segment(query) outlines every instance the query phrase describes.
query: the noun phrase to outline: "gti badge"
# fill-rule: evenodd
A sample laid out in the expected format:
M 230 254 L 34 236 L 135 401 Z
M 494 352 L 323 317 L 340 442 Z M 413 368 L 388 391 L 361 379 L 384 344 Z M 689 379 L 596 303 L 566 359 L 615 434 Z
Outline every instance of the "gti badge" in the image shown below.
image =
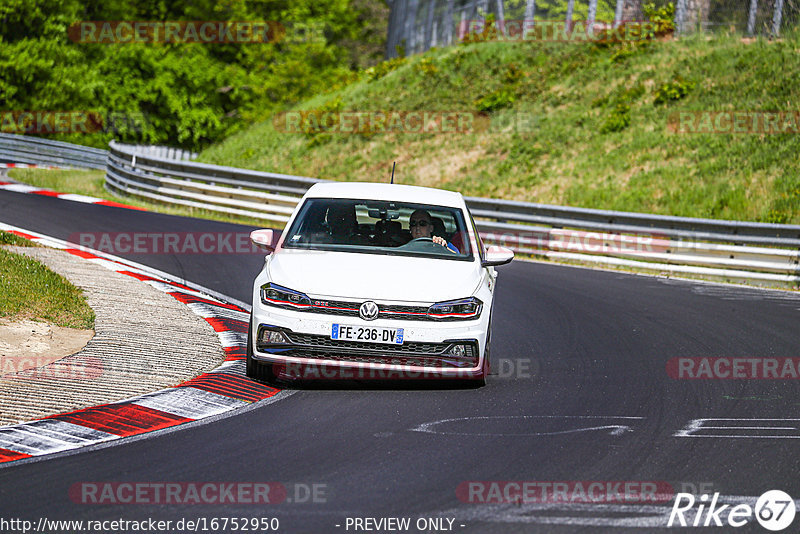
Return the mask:
M 359 310 L 359 314 L 362 319 L 369 321 L 376 319 L 378 317 L 379 311 L 378 305 L 372 301 L 366 301 L 360 306 Z

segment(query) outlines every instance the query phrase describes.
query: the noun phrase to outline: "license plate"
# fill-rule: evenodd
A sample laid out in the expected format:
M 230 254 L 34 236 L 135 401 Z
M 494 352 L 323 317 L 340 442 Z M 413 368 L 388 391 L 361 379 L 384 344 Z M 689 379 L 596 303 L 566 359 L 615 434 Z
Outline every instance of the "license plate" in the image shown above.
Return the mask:
M 403 328 L 368 327 L 333 324 L 331 332 L 331 339 L 335 340 L 354 341 L 373 343 L 390 343 L 399 345 L 403 343 Z

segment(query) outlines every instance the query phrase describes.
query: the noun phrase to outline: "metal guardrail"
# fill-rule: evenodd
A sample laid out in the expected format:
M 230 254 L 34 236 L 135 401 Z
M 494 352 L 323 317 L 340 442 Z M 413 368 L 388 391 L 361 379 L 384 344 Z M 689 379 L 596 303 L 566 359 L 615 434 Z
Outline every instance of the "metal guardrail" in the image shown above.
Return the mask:
M 138 153 L 112 141 L 110 145 L 106 178 L 106 188 L 113 192 L 137 196 L 141 198 L 282 223 L 286 222 L 300 198 L 313 184 L 323 180 L 186 161 L 179 161 Z
M 140 155 L 150 156 L 174 160 L 181 160 L 185 161 L 195 159 L 198 155 L 198 153 L 178 148 L 164 146 L 144 145 L 135 145 L 116 143 L 117 146 Z
M 796 286 L 800 283 L 800 226 L 679 217 L 579 208 L 502 200 L 467 197 L 467 202 L 485 243 L 507 246 L 519 253 L 585 263 L 615 265 L 661 272 L 691 273 L 724 280 L 743 280 L 771 285 Z M 150 156 L 140 156 L 112 142 L 110 147 L 107 174 L 107 186 L 110 190 L 154 200 L 247 216 L 277 223 L 286 222 L 298 200 L 310 186 L 323 180 L 192 162 L 178 162 Z
M 586 264 L 615 266 L 674 274 L 690 274 L 727 281 L 745 281 L 762 285 L 800 287 L 800 225 L 788 225 L 680 217 L 580 208 L 503 200 L 467 197 L 467 203 L 485 243 L 507 246 L 518 253 Z M 66 161 L 64 152 L 68 150 L 77 167 L 95 165 L 97 160 L 76 161 L 82 156 L 96 159 L 98 151 L 105 154 L 106 188 L 115 194 L 130 195 L 154 201 L 250 217 L 279 225 L 286 222 L 300 198 L 312 184 L 326 180 L 241 169 L 154 156 L 133 147 L 112 142 L 107 153 L 74 145 L 0 134 L 0 158 L 31 150 L 32 146 L 47 145 L 49 152 L 38 155 L 40 163 L 53 164 L 56 157 Z M 63 152 L 52 156 L 53 145 Z
M 0 159 L 5 159 L 11 162 L 33 165 L 45 165 L 75 168 L 105 169 L 107 151 L 90 147 L 29 136 L 0 133 Z

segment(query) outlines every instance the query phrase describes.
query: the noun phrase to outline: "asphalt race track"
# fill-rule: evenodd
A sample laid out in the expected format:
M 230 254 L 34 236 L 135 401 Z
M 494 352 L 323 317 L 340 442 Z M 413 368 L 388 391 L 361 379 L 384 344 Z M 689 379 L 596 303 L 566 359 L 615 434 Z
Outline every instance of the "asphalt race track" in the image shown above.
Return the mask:
M 355 532 L 347 518 L 411 518 L 450 518 L 455 532 L 619 532 L 622 527 L 649 533 L 666 525 L 673 499 L 655 503 L 469 503 L 461 490 L 471 481 L 601 482 L 648 481 L 679 491 L 717 493 L 732 503 L 750 502 L 767 490 L 778 489 L 800 499 L 800 398 L 797 380 L 675 380 L 667 374 L 667 361 L 677 357 L 800 357 L 800 296 L 527 262 L 500 267 L 492 342 L 493 373 L 487 386 L 481 389 L 397 388 L 302 389 L 285 399 L 211 422 L 115 443 L 111 446 L 0 468 L 0 517 L 75 520 L 241 518 L 279 518 L 281 533 Z M 249 227 L 60 200 L 41 196 L 0 191 L 0 221 L 63 239 L 77 232 L 249 232 Z M 277 504 L 86 504 L 70 499 L 69 488 L 80 482 L 280 482 L 287 488 L 287 500 Z M 119 254 L 249 303 L 251 282 L 262 261 L 260 255 L 210 254 Z M 716 531 L 767 532 L 755 520 L 742 528 L 721 527 Z M 306 498 L 306 490 L 317 485 L 317 499 Z

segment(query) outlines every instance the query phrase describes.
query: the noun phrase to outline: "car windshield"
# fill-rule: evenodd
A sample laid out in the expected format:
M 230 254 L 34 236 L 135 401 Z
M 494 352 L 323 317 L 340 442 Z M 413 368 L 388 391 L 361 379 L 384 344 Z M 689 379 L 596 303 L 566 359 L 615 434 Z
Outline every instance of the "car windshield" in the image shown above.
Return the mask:
M 367 200 L 311 198 L 306 200 L 286 235 L 283 246 L 287 248 L 303 248 L 319 250 L 418 256 L 432 256 L 445 259 L 472 260 L 472 255 L 463 212 L 457 208 L 411 203 Z

